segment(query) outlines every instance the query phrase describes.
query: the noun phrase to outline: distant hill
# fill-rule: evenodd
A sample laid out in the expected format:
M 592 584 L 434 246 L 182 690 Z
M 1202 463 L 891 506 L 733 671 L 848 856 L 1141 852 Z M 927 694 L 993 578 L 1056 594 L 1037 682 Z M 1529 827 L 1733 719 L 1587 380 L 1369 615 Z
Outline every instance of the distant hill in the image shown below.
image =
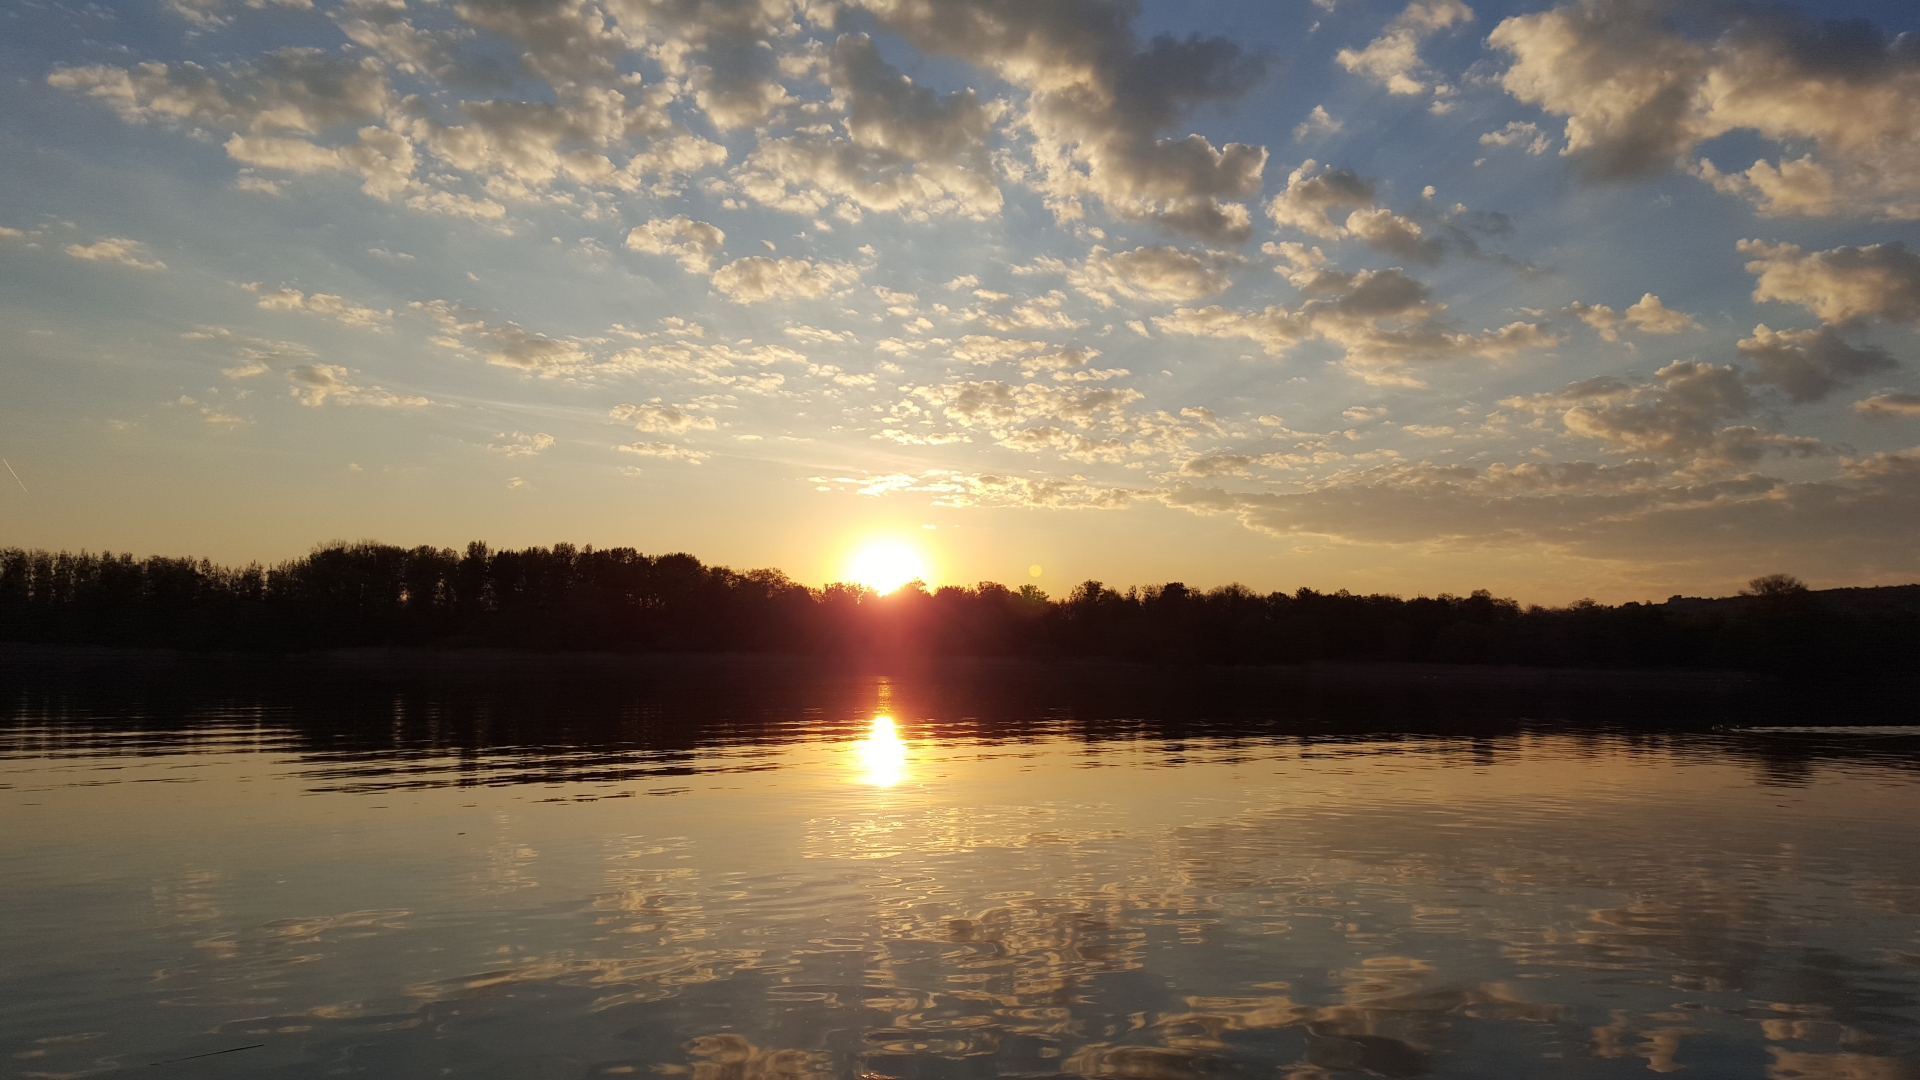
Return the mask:
M 1807 600 L 1836 615 L 1862 617 L 1897 615 L 1920 615 L 1920 583 L 1893 586 L 1836 588 L 1823 590 L 1809 590 L 1803 594 Z M 1752 605 L 1758 598 L 1745 595 L 1714 598 L 1688 597 L 1676 594 L 1656 607 L 1678 614 L 1709 614 L 1728 613 L 1744 605 Z

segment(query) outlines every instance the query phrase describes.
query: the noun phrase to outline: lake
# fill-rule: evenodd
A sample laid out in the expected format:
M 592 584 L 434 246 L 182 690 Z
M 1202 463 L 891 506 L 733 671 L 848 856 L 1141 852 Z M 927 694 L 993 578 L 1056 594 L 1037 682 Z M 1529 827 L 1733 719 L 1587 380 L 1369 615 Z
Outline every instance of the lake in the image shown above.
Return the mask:
M 1714 680 L 1350 670 L 1259 673 L 979 665 L 886 675 L 747 661 L 472 657 L 455 661 L 197 662 L 98 656 L 0 665 L 0 1075 L 13 1076 L 687 1077 L 697 1080 L 1055 1077 L 1135 1078 L 1689 1075 L 1870 1080 L 1920 1075 L 1920 736 L 1871 710 L 1850 713 Z

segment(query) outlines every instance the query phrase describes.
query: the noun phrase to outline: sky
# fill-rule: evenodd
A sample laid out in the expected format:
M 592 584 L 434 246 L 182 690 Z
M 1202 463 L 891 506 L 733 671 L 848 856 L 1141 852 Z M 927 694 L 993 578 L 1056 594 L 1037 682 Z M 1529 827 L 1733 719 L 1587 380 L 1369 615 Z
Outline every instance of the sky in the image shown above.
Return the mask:
M 623 545 L 827 583 L 872 539 L 911 545 L 934 583 L 1029 582 L 1060 596 L 1081 580 L 1429 594 L 1487 588 L 1534 604 L 1726 594 L 1759 573 L 1792 572 L 1818 588 L 1920 581 L 1920 11 L 1907 4 L 1568 3 L 931 0 L 10 0 L 0 11 L 0 448 L 0 544 L 277 562 L 334 538 L 432 546 Z

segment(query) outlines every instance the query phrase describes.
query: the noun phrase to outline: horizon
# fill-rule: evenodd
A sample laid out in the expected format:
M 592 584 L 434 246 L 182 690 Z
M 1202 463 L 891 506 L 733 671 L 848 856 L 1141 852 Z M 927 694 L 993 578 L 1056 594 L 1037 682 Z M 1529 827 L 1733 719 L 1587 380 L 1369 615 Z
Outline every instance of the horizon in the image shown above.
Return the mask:
M 529 550 L 551 552 L 563 546 L 588 555 L 609 550 L 628 550 L 651 560 L 685 555 L 706 568 L 742 574 L 773 573 L 818 595 L 836 587 L 855 587 L 884 598 L 916 584 L 927 596 L 947 588 L 971 592 L 985 586 L 999 586 L 1019 595 L 1029 586 L 1040 588 L 1040 598 L 1052 603 L 1066 603 L 1083 585 L 1096 584 L 1124 596 L 1148 596 L 1173 585 L 1200 596 L 1240 588 L 1258 597 L 1297 596 L 1303 591 L 1317 595 L 1382 596 L 1397 600 L 1462 599 L 1485 593 L 1494 599 L 1527 608 L 1561 609 L 1596 600 L 1587 596 L 1563 603 L 1543 603 L 1478 587 L 1406 593 L 1383 590 L 1364 592 L 1343 587 L 1323 589 L 1304 584 L 1291 588 L 1254 588 L 1234 579 L 1196 586 L 1183 578 L 1125 582 L 1086 578 L 1050 590 L 1037 585 L 1032 574 L 1027 580 L 981 578 L 967 581 L 893 575 L 886 586 L 858 573 L 858 558 L 849 561 L 850 574 L 810 583 L 777 566 L 732 565 L 703 559 L 698 553 L 682 551 L 645 552 L 628 545 L 572 544 L 564 541 L 513 548 L 493 545 L 477 540 L 457 545 L 401 545 L 365 538 L 358 540 L 331 540 L 312 544 L 305 553 L 275 561 L 213 562 L 216 568 L 229 571 L 256 568 L 267 571 L 285 568 L 321 551 L 368 546 L 408 552 L 423 547 L 459 557 L 477 543 L 490 555 Z M 1793 586 L 1814 592 L 1853 588 L 1902 588 L 1920 586 L 1920 580 L 1873 586 L 1811 586 L 1792 574 L 1769 574 L 1747 580 L 1730 593 L 1706 595 L 1669 594 L 1666 598 L 1599 601 L 1615 608 L 1631 602 L 1654 607 L 1676 599 L 1699 600 L 1735 599 L 1754 595 L 1762 581 L 1782 577 Z M 122 557 L 141 562 L 149 558 L 199 560 L 204 556 L 81 549 L 27 550 L 25 554 L 72 555 L 103 558 Z
M 0 378 L 0 545 L 279 563 L 314 549 L 313 536 L 402 536 L 434 546 L 587 544 L 667 552 L 829 584 L 875 544 L 897 545 L 886 574 L 915 561 L 928 584 L 1034 584 L 1058 599 L 1085 580 L 1432 596 L 1483 590 L 1541 605 L 1731 595 L 1752 577 L 1787 572 L 1817 589 L 1920 582 L 1920 380 L 1913 374 L 1920 284 L 1920 11 L 1878 0 L 1741 11 L 1680 4 L 1315 0 L 1283 8 L 1260 4 L 554 0 L 147 0 L 120 8 L 17 8 L 0 49 L 0 314 L 10 327 Z

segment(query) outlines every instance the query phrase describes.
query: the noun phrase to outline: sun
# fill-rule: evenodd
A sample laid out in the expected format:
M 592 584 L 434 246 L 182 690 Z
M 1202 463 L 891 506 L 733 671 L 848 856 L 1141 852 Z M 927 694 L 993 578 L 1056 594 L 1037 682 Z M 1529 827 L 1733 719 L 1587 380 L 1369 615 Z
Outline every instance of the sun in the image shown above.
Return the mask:
M 848 580 L 872 589 L 878 593 L 885 594 L 912 580 L 924 580 L 926 573 L 924 561 L 917 552 L 906 544 L 893 540 L 878 540 L 869 543 L 857 550 L 847 565 L 846 573 Z

